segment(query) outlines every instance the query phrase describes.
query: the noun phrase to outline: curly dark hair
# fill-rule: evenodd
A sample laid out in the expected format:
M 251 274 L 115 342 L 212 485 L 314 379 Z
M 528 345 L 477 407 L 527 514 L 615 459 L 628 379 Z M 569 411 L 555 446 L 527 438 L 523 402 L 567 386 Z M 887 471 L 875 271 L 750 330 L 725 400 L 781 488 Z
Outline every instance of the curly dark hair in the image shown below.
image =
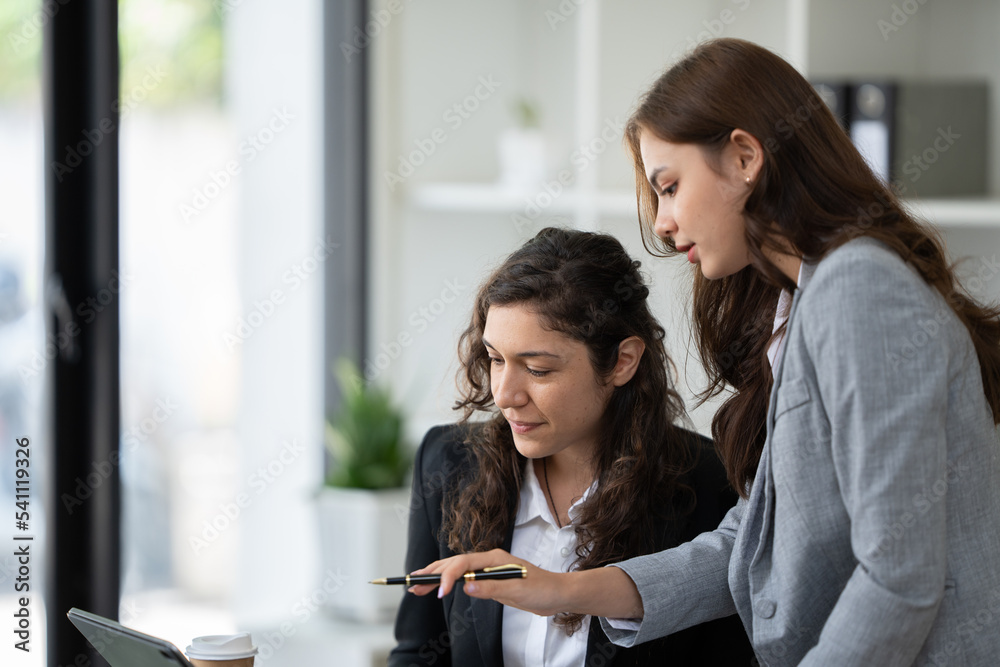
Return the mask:
M 471 322 L 459 341 L 461 398 L 454 407 L 464 411 L 462 422 L 467 424 L 474 415 L 488 414 L 485 424 L 470 429 L 467 443 L 473 464 L 447 500 L 443 531 L 455 552 L 501 548 L 514 520 L 526 459 L 515 448 L 510 427 L 493 402 L 490 387 L 490 360 L 482 339 L 489 307 L 528 303 L 543 319 L 544 325 L 586 345 L 597 378 L 608 378 L 617 364 L 619 342 L 633 335 L 646 344 L 636 373 L 628 383 L 614 389 L 602 419 L 595 461 L 597 488 L 582 505 L 575 528 L 578 539 L 574 569 L 596 568 L 654 550 L 657 536 L 654 527 L 664 519 L 679 521 L 693 509 L 694 493 L 680 478 L 692 468 L 696 454 L 690 445 L 691 439 L 674 423 L 685 415 L 683 402 L 667 374 L 674 369 L 663 345 L 664 331 L 647 306 L 648 289 L 639 271 L 640 263 L 631 258 L 616 238 L 603 234 L 546 227 L 514 253 L 485 281 L 476 298 Z M 582 616 L 565 614 L 556 619 L 570 634 L 580 627 Z
M 1000 309 L 979 304 L 960 286 L 938 233 L 906 212 L 892 188 L 877 178 L 812 86 L 792 66 L 768 50 L 744 40 L 724 38 L 703 43 L 654 82 L 625 126 L 625 143 L 633 159 L 640 224 L 646 249 L 657 255 L 676 254 L 672 240 L 658 239 L 653 231 L 658 199 L 647 179 L 639 148 L 643 131 L 670 143 L 700 145 L 713 168 L 735 128 L 753 134 L 763 147 L 763 165 L 745 204 L 746 236 L 751 255 L 750 265 L 733 275 L 713 281 L 695 274 L 693 315 L 696 341 L 710 381 L 703 399 L 734 389 L 714 417 L 712 435 L 733 487 L 746 498 L 764 446 L 767 403 L 773 376 L 765 355 L 781 288 L 793 291 L 796 284 L 769 261 L 764 250 L 791 247 L 801 255 L 817 260 L 853 238 L 864 236 L 880 240 L 918 271 L 922 278 L 941 293 L 970 334 L 979 358 L 985 394 L 996 422 L 1000 421 Z

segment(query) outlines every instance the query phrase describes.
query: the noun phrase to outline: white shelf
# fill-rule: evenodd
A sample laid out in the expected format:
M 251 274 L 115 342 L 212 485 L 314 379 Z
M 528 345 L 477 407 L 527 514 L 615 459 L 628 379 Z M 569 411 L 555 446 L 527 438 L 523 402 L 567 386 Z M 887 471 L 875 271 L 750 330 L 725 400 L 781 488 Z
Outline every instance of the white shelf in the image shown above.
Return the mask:
M 627 191 L 606 191 L 594 193 L 572 188 L 564 188 L 555 195 L 544 187 L 533 189 L 517 189 L 491 183 L 436 183 L 416 187 L 410 194 L 409 203 L 416 208 L 427 211 L 515 214 L 528 215 L 532 207 L 536 207 L 543 215 L 563 215 L 578 212 L 581 207 L 586 207 L 603 216 L 630 216 L 636 214 L 635 194 Z
M 518 214 L 533 217 L 572 214 L 585 206 L 600 216 L 629 217 L 637 215 L 635 194 L 628 191 L 605 191 L 589 193 L 574 189 L 564 189 L 554 196 L 543 187 L 536 190 L 517 190 L 490 183 L 437 183 L 419 186 L 411 192 L 410 203 L 417 208 L 431 211 L 481 213 Z M 940 227 L 1000 227 L 1000 199 L 928 199 L 924 200 L 904 200 L 904 204 L 911 213 Z M 536 213 L 532 207 L 536 207 L 540 213 Z
M 992 199 L 928 199 L 926 200 L 904 200 L 904 204 L 913 215 L 941 227 L 991 227 L 1000 229 L 1000 200 Z
M 554 198 L 543 190 L 521 190 L 504 187 L 498 184 L 484 183 L 436 183 L 417 187 L 410 193 L 410 204 L 419 209 L 433 211 L 483 213 L 514 213 L 523 211 L 533 200 L 548 213 L 564 214 L 572 212 L 575 208 L 578 197 L 574 191 L 564 190 Z

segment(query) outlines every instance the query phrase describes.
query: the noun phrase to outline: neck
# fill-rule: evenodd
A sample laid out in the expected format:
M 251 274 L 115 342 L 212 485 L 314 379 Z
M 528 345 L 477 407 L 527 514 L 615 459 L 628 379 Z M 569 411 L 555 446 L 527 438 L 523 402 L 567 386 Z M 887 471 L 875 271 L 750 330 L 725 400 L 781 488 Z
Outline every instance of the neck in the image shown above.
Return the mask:
M 791 249 L 775 250 L 764 249 L 764 253 L 768 260 L 772 263 L 786 276 L 793 282 L 797 284 L 800 269 L 802 261 L 802 257 Z
M 580 499 L 592 483 L 596 472 L 590 462 L 582 462 L 570 453 L 563 451 L 545 458 L 532 460 L 534 471 L 545 495 L 550 509 L 557 518 L 557 522 L 562 526 L 570 525 L 568 510 L 574 503 Z
M 550 483 L 566 487 L 580 488 L 580 494 L 590 486 L 596 474 L 596 470 L 593 462 L 589 456 L 585 458 L 575 451 L 564 450 L 546 457 L 546 465 Z

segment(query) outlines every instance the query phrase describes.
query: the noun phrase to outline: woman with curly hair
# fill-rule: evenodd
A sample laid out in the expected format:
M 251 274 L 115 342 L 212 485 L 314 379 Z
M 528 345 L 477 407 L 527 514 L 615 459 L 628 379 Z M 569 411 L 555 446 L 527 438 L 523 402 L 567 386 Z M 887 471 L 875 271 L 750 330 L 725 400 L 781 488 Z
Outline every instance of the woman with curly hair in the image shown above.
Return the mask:
M 429 431 L 416 457 L 406 563 L 410 570 L 458 553 L 498 548 L 552 571 L 586 570 L 675 546 L 716 525 L 737 499 L 708 440 L 675 424 L 683 415 L 683 403 L 669 380 L 670 362 L 663 346 L 664 331 L 647 307 L 648 290 L 635 262 L 612 236 L 548 227 L 514 253 L 485 281 L 476 298 L 471 323 L 460 338 L 461 423 Z M 599 624 L 582 614 L 564 614 L 548 618 L 459 594 L 446 598 L 404 596 L 396 623 L 397 644 L 389 665 L 658 665 L 669 659 L 685 665 L 748 664 L 753 652 L 736 616 L 706 623 L 645 645 L 623 650 L 609 642 Z
M 715 444 L 741 499 L 718 527 L 679 547 L 596 570 L 558 574 L 529 566 L 525 580 L 476 582 L 464 592 L 540 613 L 593 613 L 615 642 L 628 647 L 737 611 L 762 666 L 996 665 L 1000 650 L 1000 445 L 1000 310 L 979 303 L 963 289 L 935 231 L 911 217 L 887 184 L 877 178 L 809 83 L 788 63 L 762 47 L 737 39 L 706 42 L 662 75 L 647 92 L 626 127 L 626 142 L 634 161 L 640 220 L 648 246 L 696 264 L 693 310 L 696 341 L 713 390 L 730 394 L 712 422 Z M 446 595 L 458 574 L 511 558 L 502 552 L 467 555 L 432 564 Z

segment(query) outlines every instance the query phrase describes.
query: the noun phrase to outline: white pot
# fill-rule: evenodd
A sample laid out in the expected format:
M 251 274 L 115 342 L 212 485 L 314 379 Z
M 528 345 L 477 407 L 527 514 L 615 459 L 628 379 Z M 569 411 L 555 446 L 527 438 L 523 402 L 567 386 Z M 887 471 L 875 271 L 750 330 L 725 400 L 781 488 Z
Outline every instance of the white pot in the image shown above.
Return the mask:
M 327 609 L 338 617 L 373 623 L 390 621 L 394 618 L 404 589 L 398 586 L 381 586 L 367 583 L 374 579 L 405 574 L 404 569 L 409 511 L 409 489 L 400 489 L 373 491 L 324 487 L 319 494 L 317 513 L 320 533 L 322 576 L 327 597 Z
M 539 188 L 546 175 L 547 170 L 545 137 L 541 130 L 530 128 L 511 128 L 502 132 L 498 139 L 498 154 L 500 169 L 500 181 L 502 186 L 517 190 L 527 190 Z

